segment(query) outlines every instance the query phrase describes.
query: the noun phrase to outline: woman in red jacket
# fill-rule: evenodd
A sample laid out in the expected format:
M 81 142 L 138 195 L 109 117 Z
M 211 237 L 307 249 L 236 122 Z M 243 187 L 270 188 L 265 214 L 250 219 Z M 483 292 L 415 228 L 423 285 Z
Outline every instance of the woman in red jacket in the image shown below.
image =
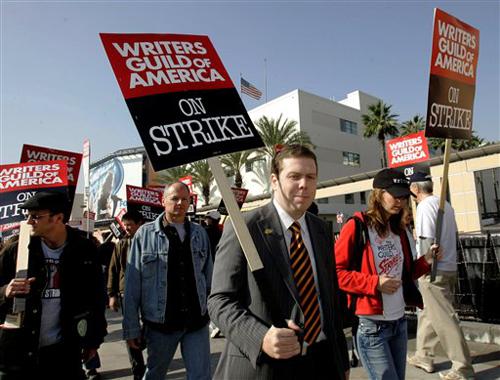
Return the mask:
M 349 220 L 343 228 L 335 246 L 337 271 L 340 288 L 348 293 L 349 303 L 355 303 L 355 313 L 359 318 L 359 325 L 356 338 L 357 347 L 362 363 L 372 380 L 404 380 L 405 374 L 407 343 L 407 325 L 404 312 L 406 305 L 422 307 L 422 299 L 414 280 L 429 271 L 432 260 L 432 251 L 414 262 L 412 256 L 410 245 L 402 221 L 403 210 L 406 206 L 410 195 L 409 184 L 404 174 L 391 169 L 383 169 L 375 176 L 368 208 L 365 213 L 356 213 L 354 217 L 361 218 L 366 241 L 362 252 L 355 252 L 356 238 L 356 224 L 354 219 Z M 361 262 L 359 271 L 353 268 L 353 261 Z M 436 250 L 437 246 L 433 246 L 431 250 Z M 436 254 L 439 260 L 440 251 Z

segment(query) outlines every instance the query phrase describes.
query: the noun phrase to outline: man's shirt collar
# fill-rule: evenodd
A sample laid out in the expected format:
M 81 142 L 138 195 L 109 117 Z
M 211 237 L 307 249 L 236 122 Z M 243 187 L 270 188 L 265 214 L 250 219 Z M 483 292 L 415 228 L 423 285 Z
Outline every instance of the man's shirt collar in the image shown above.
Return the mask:
M 273 198 L 273 204 L 276 209 L 278 213 L 279 218 L 284 229 L 284 232 L 288 230 L 295 220 L 280 206 L 276 199 Z M 305 212 L 297 221 L 300 225 L 301 226 L 301 230 L 304 231 L 305 229 L 306 224 L 305 217 Z

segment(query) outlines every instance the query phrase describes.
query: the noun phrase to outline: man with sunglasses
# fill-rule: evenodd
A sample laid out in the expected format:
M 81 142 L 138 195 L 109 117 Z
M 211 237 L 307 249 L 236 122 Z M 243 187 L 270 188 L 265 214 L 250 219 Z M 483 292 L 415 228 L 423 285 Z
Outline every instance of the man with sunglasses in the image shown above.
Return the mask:
M 456 240 L 457 230 L 454 211 L 449 203 L 445 202 L 440 245 L 442 247 L 443 257 L 437 264 L 437 274 L 434 282 L 430 282 L 430 274 L 423 276 L 419 279 L 419 288 L 423 298 L 425 308 L 418 313 L 417 345 L 415 355 L 408 358 L 408 363 L 429 373 L 435 371 L 433 362 L 437 343 L 440 342 L 448 357 L 452 362 L 451 370 L 439 373 L 441 379 L 452 380 L 474 379 L 474 374 L 470 353 L 453 306 L 452 296 L 456 282 L 457 270 L 457 263 Z M 417 254 L 420 255 L 428 249 L 436 237 L 436 224 L 439 205 L 439 197 L 433 195 L 433 183 L 431 178 L 424 173 L 418 172 L 410 177 L 410 189 L 415 196 L 418 204 L 415 223 L 417 239 Z
M 85 379 L 81 364 L 81 359 L 88 360 L 95 355 L 106 334 L 106 323 L 104 315 L 104 298 L 102 273 L 94 245 L 75 230 L 67 226 L 70 210 L 66 195 L 54 192 L 38 192 L 20 207 L 27 210 L 27 221 L 32 227 L 29 249 L 27 278 L 15 278 L 18 243 L 8 246 L 0 255 L 0 307 L 2 320 L 7 310 L 12 307 L 13 297 L 21 297 L 26 299 L 26 308 L 22 325 L 19 329 L 0 328 L 0 379 L 28 379 L 32 378 L 63 379 Z

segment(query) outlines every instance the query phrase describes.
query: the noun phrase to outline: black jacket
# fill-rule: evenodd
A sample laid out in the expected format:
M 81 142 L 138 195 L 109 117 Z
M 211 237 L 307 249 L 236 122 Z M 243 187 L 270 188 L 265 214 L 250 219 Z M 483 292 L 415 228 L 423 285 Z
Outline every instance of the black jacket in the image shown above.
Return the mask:
M 76 349 L 89 348 L 97 348 L 103 341 L 106 334 L 105 305 L 105 293 L 101 266 L 98 260 L 95 245 L 89 240 L 83 237 L 74 229 L 67 227 L 67 241 L 60 259 L 60 276 L 61 308 L 60 319 L 63 341 Z M 29 246 L 28 278 L 32 277 L 36 278 L 26 299 L 26 309 L 23 326 L 19 329 L 0 329 L 0 369 L 9 370 L 14 370 L 28 366 L 36 369 L 42 307 L 41 294 L 48 281 L 40 237 L 32 237 Z M 15 270 L 17 254 L 17 243 L 5 248 L 0 255 L 0 317 L 3 321 L 6 312 L 12 307 L 12 299 L 5 299 L 5 291 L 8 284 L 15 275 Z

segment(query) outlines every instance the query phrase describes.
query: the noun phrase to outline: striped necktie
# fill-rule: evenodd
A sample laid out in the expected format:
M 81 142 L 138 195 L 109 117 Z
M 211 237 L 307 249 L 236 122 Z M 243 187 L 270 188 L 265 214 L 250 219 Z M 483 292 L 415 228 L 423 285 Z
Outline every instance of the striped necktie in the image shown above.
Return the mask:
M 321 321 L 318 297 L 316 291 L 312 266 L 310 258 L 300 231 L 300 224 L 295 221 L 289 228 L 292 233 L 292 237 L 290 245 L 290 257 L 292 272 L 299 295 L 300 306 L 304 315 L 304 341 L 310 344 L 314 343 L 321 330 Z

